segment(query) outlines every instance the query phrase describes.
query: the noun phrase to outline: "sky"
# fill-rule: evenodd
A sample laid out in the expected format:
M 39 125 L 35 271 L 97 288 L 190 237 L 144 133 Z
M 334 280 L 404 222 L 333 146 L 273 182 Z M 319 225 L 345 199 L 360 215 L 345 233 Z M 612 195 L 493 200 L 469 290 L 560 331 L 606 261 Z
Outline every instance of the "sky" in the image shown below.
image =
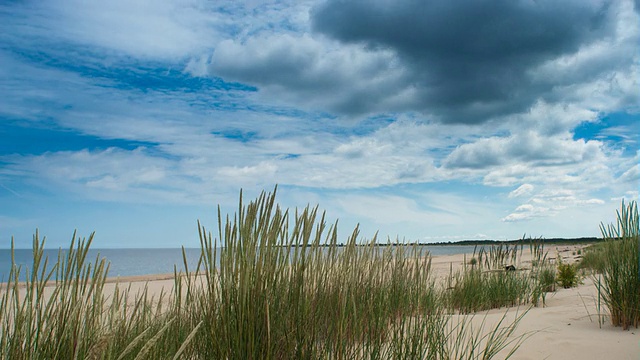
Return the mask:
M 197 219 L 212 230 L 217 229 L 217 211 L 234 215 L 241 188 L 246 202 L 278 185 L 277 202 L 290 209 L 319 205 L 330 223 L 339 218 L 339 235 L 343 241 L 359 223 L 363 241 L 377 234 L 380 240 L 432 242 L 483 239 L 506 240 L 524 237 L 599 237 L 599 224 L 613 222 L 622 201 L 637 201 L 640 184 L 640 2 L 631 0 L 462 0 L 348 0 L 214 1 L 194 0 L 27 0 L 0 2 L 0 247 L 29 247 L 36 228 L 50 247 L 67 246 L 75 229 L 82 238 L 96 231 L 93 247 L 198 247 Z

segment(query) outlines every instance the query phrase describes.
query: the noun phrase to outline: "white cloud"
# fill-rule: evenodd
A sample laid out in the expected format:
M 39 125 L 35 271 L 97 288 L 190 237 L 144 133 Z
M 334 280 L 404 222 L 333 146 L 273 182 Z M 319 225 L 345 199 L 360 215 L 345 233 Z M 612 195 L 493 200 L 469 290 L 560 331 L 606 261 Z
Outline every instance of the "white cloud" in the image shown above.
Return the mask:
M 593 198 L 595 199 L 590 199 L 581 201 L 580 204 L 590 205 L 591 204 L 602 205 L 606 202 L 600 199 L 597 199 Z
M 605 201 L 597 198 L 589 198 L 587 191 L 576 190 L 561 188 L 546 187 L 534 194 L 527 202 L 516 207 L 516 209 L 508 215 L 501 219 L 504 222 L 516 222 L 528 220 L 535 218 L 546 218 L 556 216 L 562 212 L 570 211 L 576 208 L 601 205 L 605 205 Z
M 640 165 L 634 165 L 629 169 L 622 174 L 617 180 L 624 183 L 635 184 L 633 183 L 638 184 L 640 181 Z
M 575 127 L 584 122 L 596 122 L 601 114 L 598 111 L 596 107 L 568 102 L 550 103 L 539 99 L 528 111 L 521 113 L 506 117 L 505 118 L 514 132 L 524 133 L 528 130 L 539 134 L 544 137 L 551 136 L 556 137 L 563 136 L 572 131 Z
M 529 195 L 533 191 L 535 187 L 533 185 L 529 184 L 523 184 L 516 189 L 509 193 L 508 197 L 511 198 L 525 196 Z
M 254 166 L 232 167 L 221 167 L 218 171 L 220 178 L 225 178 L 230 183 L 245 184 L 248 182 L 260 184 L 267 184 L 274 183 L 273 180 L 277 171 L 277 167 L 273 164 L 269 162 L 262 162 Z
M 544 217 L 551 216 L 555 214 L 555 212 L 547 208 L 541 207 L 534 207 L 530 205 L 521 205 L 512 213 L 508 215 L 501 220 L 504 222 L 517 222 L 531 219 L 537 217 Z
M 624 195 L 616 197 L 612 197 L 610 200 L 614 202 L 619 202 L 624 201 L 627 203 L 631 201 L 636 201 L 636 202 L 640 201 L 640 192 L 636 190 L 634 191 L 626 191 Z
M 597 141 L 572 140 L 568 133 L 552 137 L 546 137 L 532 131 L 512 135 L 508 137 L 494 137 L 481 139 L 473 143 L 461 145 L 451 153 L 445 161 L 445 166 L 452 168 L 487 168 L 506 165 L 513 163 L 526 163 L 533 167 L 563 165 L 586 162 L 598 157 L 602 157 L 601 143 Z
M 159 157 L 150 156 L 147 149 L 143 148 L 127 151 L 115 148 L 111 148 L 101 151 L 92 151 L 62 152 L 48 153 L 38 156 L 9 156 L 4 159 L 11 164 L 7 166 L 25 174 L 36 184 L 44 181 L 50 186 L 54 185 L 66 191 L 91 198 L 110 201 L 155 203 L 161 201 L 167 201 L 179 203 L 191 201 L 189 191 L 185 192 L 180 187 L 193 185 L 176 171 L 176 164 L 169 160 Z

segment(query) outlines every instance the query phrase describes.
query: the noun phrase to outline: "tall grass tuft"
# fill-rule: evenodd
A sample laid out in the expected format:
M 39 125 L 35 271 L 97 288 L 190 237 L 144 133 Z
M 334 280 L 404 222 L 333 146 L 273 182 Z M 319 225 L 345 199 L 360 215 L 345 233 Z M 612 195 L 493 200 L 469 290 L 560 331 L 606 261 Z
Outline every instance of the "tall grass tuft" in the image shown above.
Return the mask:
M 54 264 L 49 268 L 49 260 L 43 256 L 45 239 L 40 239 L 37 231 L 33 240 L 33 262 L 27 270 L 14 264 L 10 270 L 8 281 L 0 286 L 0 359 L 135 359 L 162 358 L 177 354 L 181 346 L 185 345 L 188 334 L 182 334 L 187 330 L 177 331 L 176 313 L 162 308 L 164 302 L 163 295 L 155 299 L 149 296 L 146 289 L 136 294 L 117 286 L 111 291 L 105 291 L 109 266 L 104 259 L 97 257 L 92 261 L 86 257 L 95 234 L 86 239 L 79 240 L 74 232 L 69 249 L 60 251 Z M 25 282 L 20 282 L 21 272 L 25 271 Z M 12 240 L 12 260 L 14 252 L 14 245 Z
M 640 255 L 638 244 L 640 237 L 637 203 L 633 201 L 625 206 L 623 201 L 621 208 L 617 213 L 617 224 L 601 225 L 601 231 L 605 241 L 602 250 L 603 261 L 602 282 L 598 282 L 599 294 L 610 312 L 612 324 L 627 329 L 631 326 L 638 327 L 640 320 L 640 271 L 639 267 Z
M 529 244 L 531 256 L 531 276 L 535 279 L 531 297 L 533 305 L 538 306 L 541 302 L 543 307 L 546 303 L 546 294 L 556 290 L 556 280 L 557 276 L 556 271 L 556 267 L 551 263 L 547 257 L 548 253 L 545 249 L 545 243 L 543 238 L 529 238 Z
M 87 241 L 79 241 L 76 248 L 75 233 L 67 253 L 60 252 L 57 261 L 50 270 L 47 266 L 49 260 L 43 257 L 44 238 L 41 242 L 37 231 L 33 240 L 33 262 L 29 272 L 25 269 L 26 282 L 19 284 L 21 268 L 13 265 L 0 302 L 0 321 L 2 325 L 2 338 L 0 342 L 0 358 L 32 358 L 36 353 L 38 358 L 84 358 L 89 352 L 93 344 L 97 343 L 101 336 L 100 325 L 105 302 L 101 295 L 108 267 L 103 261 L 97 261 L 92 265 L 85 264 L 86 255 L 93 236 Z M 51 288 L 45 287 L 48 281 L 53 281 L 56 285 Z M 14 253 L 12 240 L 12 260 Z

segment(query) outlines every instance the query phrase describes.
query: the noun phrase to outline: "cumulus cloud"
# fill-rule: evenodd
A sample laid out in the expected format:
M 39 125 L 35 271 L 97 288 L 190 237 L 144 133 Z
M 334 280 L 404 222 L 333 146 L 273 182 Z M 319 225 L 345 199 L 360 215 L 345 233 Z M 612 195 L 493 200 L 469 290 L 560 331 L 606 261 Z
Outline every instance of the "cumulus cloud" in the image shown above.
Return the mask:
M 504 222 L 515 222 L 527 220 L 537 217 L 544 217 L 553 215 L 555 212 L 548 208 L 542 207 L 535 207 L 531 205 L 521 205 L 512 213 L 501 219 Z
M 445 166 L 449 168 L 485 168 L 506 165 L 514 163 L 526 163 L 532 166 L 544 166 L 565 165 L 583 162 L 601 156 L 600 142 L 596 141 L 572 140 L 569 135 L 553 137 L 544 137 L 535 132 L 524 132 L 506 137 L 494 137 L 482 139 L 470 144 L 464 144 L 452 151 L 445 161 Z
M 580 123 L 594 123 L 600 120 L 601 114 L 589 106 L 585 107 L 570 103 L 557 103 L 553 104 L 543 101 L 537 101 L 528 111 L 510 116 L 504 117 L 504 120 L 514 132 L 521 132 L 532 131 L 538 133 L 541 137 L 558 136 L 567 136 L 567 133 L 572 132 Z
M 529 201 L 516 207 L 510 214 L 501 219 L 504 222 L 516 222 L 528 220 L 535 218 L 548 217 L 556 216 L 562 211 L 579 207 L 604 205 L 606 202 L 601 199 L 588 197 L 588 192 L 582 190 L 546 188 L 532 195 Z
M 598 40 L 583 44 L 579 51 L 563 55 L 546 61 L 536 68 L 530 70 L 530 74 L 534 79 L 555 83 L 555 96 L 562 97 L 561 93 L 569 89 L 578 90 L 582 83 L 587 90 L 601 92 L 592 94 L 591 107 L 601 107 L 605 104 L 594 104 L 594 95 L 601 100 L 601 96 L 606 92 L 612 95 L 616 93 L 623 96 L 615 106 L 630 106 L 629 96 L 637 99 L 637 92 L 634 94 L 624 90 L 628 84 L 638 83 L 636 78 L 623 76 L 637 72 L 638 60 L 636 56 L 629 56 L 629 53 L 637 51 L 640 32 L 638 25 L 638 14 L 633 12 L 633 4 L 629 1 L 612 1 L 607 3 L 608 11 L 607 15 L 611 28 L 611 32 Z M 600 83 L 604 86 L 600 90 L 593 87 L 595 83 Z M 570 98 L 572 94 L 565 94 L 565 98 Z M 575 94 L 579 96 L 583 94 Z

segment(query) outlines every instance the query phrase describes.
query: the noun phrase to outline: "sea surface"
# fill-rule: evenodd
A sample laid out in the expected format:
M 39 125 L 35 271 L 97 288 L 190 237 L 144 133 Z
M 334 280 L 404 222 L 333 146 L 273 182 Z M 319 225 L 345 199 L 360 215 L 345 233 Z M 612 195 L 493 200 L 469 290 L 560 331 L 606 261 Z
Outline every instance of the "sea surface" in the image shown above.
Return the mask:
M 174 267 L 179 271 L 184 271 L 182 248 L 146 248 L 144 249 L 90 249 L 87 256 L 86 261 L 94 263 L 97 259 L 106 259 L 110 264 L 108 276 L 113 277 L 140 275 L 165 274 L 174 272 Z M 16 265 L 21 266 L 20 279 L 23 282 L 27 273 L 31 274 L 33 262 L 33 254 L 31 249 L 16 249 L 13 254 Z M 424 252 L 428 251 L 433 255 L 449 255 L 474 252 L 474 246 L 420 246 L 420 251 Z M 0 282 L 6 282 L 12 265 L 11 250 L 7 249 L 0 249 Z M 201 251 L 199 248 L 184 249 L 189 270 L 193 271 L 197 265 Z M 44 257 L 48 257 L 49 267 L 58 260 L 59 249 L 44 249 Z M 219 253 L 216 265 L 219 260 Z

